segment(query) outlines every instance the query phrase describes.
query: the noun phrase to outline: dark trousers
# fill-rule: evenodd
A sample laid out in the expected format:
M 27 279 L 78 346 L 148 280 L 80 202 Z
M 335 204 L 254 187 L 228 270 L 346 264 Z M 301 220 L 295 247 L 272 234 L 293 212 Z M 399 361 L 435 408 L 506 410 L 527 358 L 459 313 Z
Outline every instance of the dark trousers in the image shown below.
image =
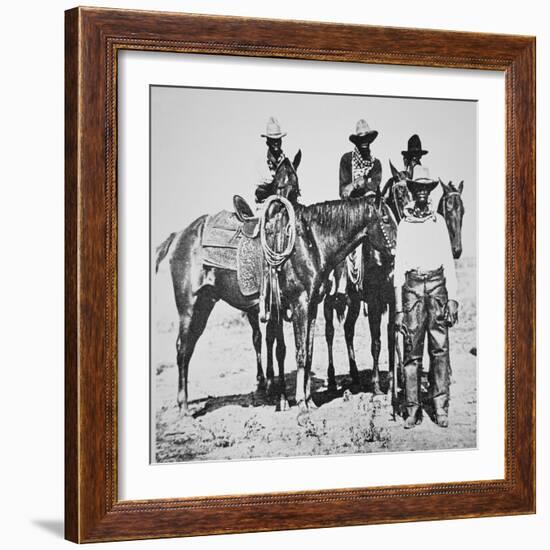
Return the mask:
M 430 360 L 429 379 L 430 384 L 429 397 L 433 398 L 436 409 L 448 410 L 451 369 L 450 364 L 448 330 L 444 316 L 445 308 L 448 298 L 443 269 L 441 268 L 433 271 L 422 273 L 415 271 L 407 272 L 402 291 L 402 300 L 404 316 L 404 324 L 408 330 L 409 337 L 405 345 L 404 362 L 404 379 L 406 407 L 420 406 L 420 383 L 425 336 L 428 336 L 428 352 Z

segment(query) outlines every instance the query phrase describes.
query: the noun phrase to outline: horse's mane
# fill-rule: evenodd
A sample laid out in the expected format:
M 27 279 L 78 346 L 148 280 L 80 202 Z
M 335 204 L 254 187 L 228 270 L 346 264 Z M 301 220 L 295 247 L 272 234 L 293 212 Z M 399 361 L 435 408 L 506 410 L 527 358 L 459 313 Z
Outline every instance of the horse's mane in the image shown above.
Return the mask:
M 357 198 L 359 199 L 325 201 L 305 206 L 301 209 L 300 214 L 303 220 L 308 224 L 317 223 L 322 230 L 335 235 L 348 233 L 363 223 L 366 217 L 372 215 L 374 208 L 365 198 Z

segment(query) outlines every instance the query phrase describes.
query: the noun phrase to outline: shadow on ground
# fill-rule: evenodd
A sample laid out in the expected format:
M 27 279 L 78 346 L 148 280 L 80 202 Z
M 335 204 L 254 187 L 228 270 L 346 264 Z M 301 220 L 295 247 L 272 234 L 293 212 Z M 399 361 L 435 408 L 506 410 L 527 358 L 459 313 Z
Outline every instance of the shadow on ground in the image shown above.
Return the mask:
M 234 405 L 244 407 L 260 407 L 272 405 L 276 406 L 278 399 L 279 378 L 275 377 L 274 383 L 270 391 L 258 390 L 247 393 L 216 396 L 211 396 L 190 401 L 189 404 L 194 418 L 198 418 L 226 406 Z M 356 394 L 363 392 L 373 393 L 374 387 L 372 380 L 372 368 L 359 372 L 359 384 L 354 384 L 349 375 L 336 375 L 337 390 L 329 391 L 327 387 L 325 378 L 321 378 L 312 373 L 311 379 L 313 398 L 315 406 L 320 407 L 336 399 L 341 398 L 346 391 Z M 290 406 L 295 406 L 296 381 L 297 373 L 295 370 L 285 375 L 286 391 Z M 380 372 L 380 386 L 383 393 L 387 393 L 390 388 L 390 383 L 388 372 Z

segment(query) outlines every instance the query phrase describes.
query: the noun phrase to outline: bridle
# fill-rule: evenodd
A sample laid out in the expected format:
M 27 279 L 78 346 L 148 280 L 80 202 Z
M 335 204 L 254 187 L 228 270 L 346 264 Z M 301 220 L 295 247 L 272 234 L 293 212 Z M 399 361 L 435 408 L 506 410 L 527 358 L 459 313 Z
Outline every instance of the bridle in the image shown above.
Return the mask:
M 391 241 L 384 224 L 381 220 L 381 215 L 377 219 L 377 223 L 383 235 L 386 246 L 390 252 L 394 247 L 394 243 Z M 397 223 L 394 215 L 390 207 L 386 207 L 386 213 L 391 216 L 392 220 L 397 228 Z M 380 211 L 383 207 L 383 204 L 380 205 Z
M 289 178 L 288 177 L 286 183 L 282 184 L 281 183 L 277 183 L 276 191 L 285 190 L 289 187 L 294 187 Z M 279 170 L 287 158 L 286 156 L 283 156 L 281 160 L 278 164 L 275 170 L 275 174 L 274 179 L 275 179 Z M 292 174 L 298 179 L 298 176 L 295 168 L 290 160 L 288 160 L 288 165 L 290 166 Z M 296 191 L 298 197 L 300 194 L 299 188 L 300 187 L 296 186 Z M 281 196 L 282 194 L 277 193 Z
M 396 191 L 396 185 L 398 182 L 403 180 L 397 180 L 392 184 L 391 191 L 392 195 L 394 204 L 397 212 L 399 216 L 399 220 L 400 222 L 403 218 L 403 211 L 397 196 Z
M 447 208 L 447 200 L 448 198 L 453 196 L 457 196 L 461 197 L 461 193 L 458 191 L 451 191 L 449 192 L 445 191 L 441 197 L 438 209 L 445 219 L 446 220 L 447 220 L 447 216 L 449 212 Z

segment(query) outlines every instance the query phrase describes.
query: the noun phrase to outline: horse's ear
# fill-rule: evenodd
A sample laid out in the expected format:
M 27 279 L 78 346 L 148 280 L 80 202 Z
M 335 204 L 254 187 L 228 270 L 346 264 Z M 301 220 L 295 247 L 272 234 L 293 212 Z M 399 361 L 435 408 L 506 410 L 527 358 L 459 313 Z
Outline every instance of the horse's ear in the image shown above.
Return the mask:
M 301 149 L 299 149 L 296 154 L 294 158 L 292 163 L 295 170 L 297 170 L 299 165 L 301 161 L 302 155 Z
M 439 182 L 443 189 L 444 193 L 448 193 L 449 191 L 449 187 L 440 179 L 442 178 L 438 178 L 439 180 Z
M 460 182 L 458 186 L 458 191 L 461 195 L 464 187 L 464 180 L 460 181 Z
M 400 172 L 398 171 L 390 160 L 389 162 L 391 171 L 393 177 L 398 180 L 402 179 L 401 176 Z

